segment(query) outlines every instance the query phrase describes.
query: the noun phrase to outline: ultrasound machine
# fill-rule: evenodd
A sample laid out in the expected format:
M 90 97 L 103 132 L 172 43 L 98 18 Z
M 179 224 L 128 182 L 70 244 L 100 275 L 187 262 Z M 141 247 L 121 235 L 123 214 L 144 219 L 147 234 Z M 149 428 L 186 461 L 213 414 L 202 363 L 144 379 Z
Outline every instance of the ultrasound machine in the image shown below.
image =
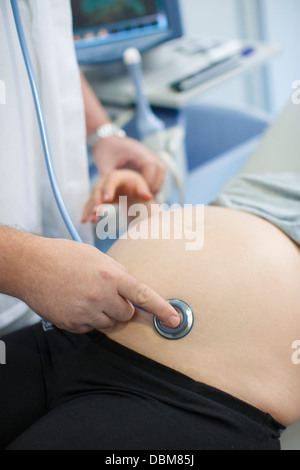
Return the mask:
M 79 63 L 85 70 L 86 75 L 96 91 L 103 104 L 130 106 L 135 100 L 135 94 L 122 62 L 124 51 L 131 47 L 137 48 L 142 55 L 145 88 L 152 105 L 167 108 L 179 108 L 177 104 L 187 92 L 210 79 L 238 67 L 240 63 L 241 41 L 221 38 L 195 37 L 185 37 L 179 0 L 72 0 L 74 27 L 74 37 L 77 56 Z

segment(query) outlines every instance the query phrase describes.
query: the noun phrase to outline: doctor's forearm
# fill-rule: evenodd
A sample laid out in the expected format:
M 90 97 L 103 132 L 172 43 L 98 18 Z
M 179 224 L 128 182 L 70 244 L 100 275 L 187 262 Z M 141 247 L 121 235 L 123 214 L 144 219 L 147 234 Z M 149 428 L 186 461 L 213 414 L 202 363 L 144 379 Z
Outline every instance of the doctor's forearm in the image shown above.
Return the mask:
M 110 122 L 110 119 L 105 110 L 99 101 L 96 95 L 87 81 L 82 72 L 81 73 L 81 85 L 85 108 L 86 123 L 87 131 L 87 138 L 91 137 L 96 131 L 102 125 Z
M 26 276 L 26 270 L 29 269 L 30 263 L 30 259 L 25 260 L 27 251 L 26 246 L 31 243 L 33 236 L 7 227 L 1 226 L 0 229 L 0 292 L 4 294 L 19 298 L 21 298 L 22 285 L 24 284 L 24 280 Z

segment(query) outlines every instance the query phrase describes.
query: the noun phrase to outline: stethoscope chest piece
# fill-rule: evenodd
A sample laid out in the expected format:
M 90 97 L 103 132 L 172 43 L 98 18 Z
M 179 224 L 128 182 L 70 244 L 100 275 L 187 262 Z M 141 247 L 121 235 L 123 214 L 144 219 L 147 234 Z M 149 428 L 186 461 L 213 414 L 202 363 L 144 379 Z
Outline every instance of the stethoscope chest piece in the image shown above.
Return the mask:
M 168 327 L 155 317 L 154 318 L 154 325 L 157 332 L 163 337 L 170 340 L 177 340 L 181 339 L 190 333 L 193 327 L 194 323 L 194 317 L 193 312 L 189 305 L 181 300 L 176 299 L 172 299 L 167 301 L 179 312 L 182 319 L 181 323 L 179 327 L 175 329 Z

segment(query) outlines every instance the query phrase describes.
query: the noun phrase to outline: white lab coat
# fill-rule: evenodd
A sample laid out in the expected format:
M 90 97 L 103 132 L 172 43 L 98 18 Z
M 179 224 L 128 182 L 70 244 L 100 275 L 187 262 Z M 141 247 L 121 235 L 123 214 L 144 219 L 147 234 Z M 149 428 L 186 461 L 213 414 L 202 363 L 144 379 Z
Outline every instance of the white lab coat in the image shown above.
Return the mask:
M 83 227 L 80 223 L 83 208 L 89 195 L 88 163 L 85 140 L 84 106 L 81 93 L 79 72 L 75 54 L 72 33 L 72 18 L 69 0 L 19 0 L 19 4 L 24 28 L 33 63 L 36 71 L 40 93 L 42 98 L 48 131 L 57 177 L 66 206 L 76 227 L 84 241 L 88 243 L 93 243 L 91 227 Z M 6 83 L 6 104 L 0 104 L 0 224 L 17 227 L 28 232 L 41 234 L 52 237 L 70 238 L 55 203 L 48 178 L 32 96 L 14 24 L 9 0 L 0 0 L 0 80 Z M 20 316 L 26 308 L 24 304 L 0 294 L 0 329 Z

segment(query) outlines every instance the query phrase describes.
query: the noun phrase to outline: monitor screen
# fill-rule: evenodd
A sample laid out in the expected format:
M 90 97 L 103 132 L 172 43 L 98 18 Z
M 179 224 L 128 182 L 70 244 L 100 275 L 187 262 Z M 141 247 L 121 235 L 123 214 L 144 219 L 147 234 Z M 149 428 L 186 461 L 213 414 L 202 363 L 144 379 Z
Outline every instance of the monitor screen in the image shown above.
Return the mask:
M 178 0 L 71 0 L 73 15 L 74 38 L 79 62 L 84 63 L 99 63 L 120 60 L 124 51 L 128 47 L 136 47 L 142 52 L 168 40 L 181 36 L 182 32 L 179 9 Z

